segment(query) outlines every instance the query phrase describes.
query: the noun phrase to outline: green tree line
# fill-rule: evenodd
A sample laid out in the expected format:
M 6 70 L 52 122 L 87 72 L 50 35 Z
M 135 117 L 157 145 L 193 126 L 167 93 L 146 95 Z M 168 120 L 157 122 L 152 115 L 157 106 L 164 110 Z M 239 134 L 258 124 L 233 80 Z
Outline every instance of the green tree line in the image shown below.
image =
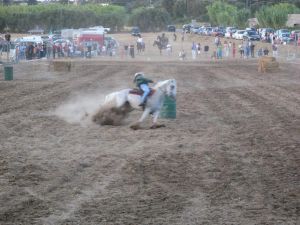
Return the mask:
M 173 23 L 186 23 L 194 19 L 205 22 L 209 22 L 213 25 L 220 25 L 227 26 L 232 25 L 240 27 L 246 27 L 248 18 L 253 17 L 257 17 L 261 27 L 270 27 L 277 28 L 284 27 L 289 13 L 300 13 L 298 5 L 299 0 L 284 0 L 291 3 L 283 3 L 279 0 L 269 1 L 247 0 L 150 0 L 129 1 L 124 0 L 108 6 L 104 6 L 97 4 L 97 0 L 92 4 L 71 5 L 63 4 L 50 4 L 44 5 L 40 4 L 34 5 L 4 5 L 0 6 L 0 32 L 7 28 L 14 32 L 25 32 L 37 26 L 48 31 L 66 28 L 77 28 L 101 25 L 109 27 L 114 31 L 118 31 L 122 29 L 124 25 L 139 26 L 142 31 L 157 31 L 165 29 L 167 24 Z M 111 0 L 112 4 L 115 1 Z
M 75 5 L 51 4 L 47 5 L 22 5 L 0 6 L 0 32 L 8 28 L 12 32 L 25 32 L 37 26 L 46 30 L 47 31 L 55 30 L 65 28 L 76 28 L 92 26 L 103 25 L 110 27 L 113 30 L 121 30 L 125 24 L 126 18 L 126 13 L 124 8 L 120 6 L 102 6 L 98 4 L 89 4 L 77 6 Z

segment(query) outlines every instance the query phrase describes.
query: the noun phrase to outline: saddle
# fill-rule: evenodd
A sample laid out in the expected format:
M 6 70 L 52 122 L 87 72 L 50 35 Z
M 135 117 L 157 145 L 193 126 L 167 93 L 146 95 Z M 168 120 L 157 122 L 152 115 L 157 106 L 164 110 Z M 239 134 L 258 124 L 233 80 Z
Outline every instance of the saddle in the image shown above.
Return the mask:
M 142 96 L 143 95 L 143 91 L 139 89 L 135 88 L 136 89 L 132 89 L 128 92 L 131 94 L 138 95 Z M 155 90 L 151 88 L 150 87 L 150 92 L 148 96 L 150 96 L 154 94 Z

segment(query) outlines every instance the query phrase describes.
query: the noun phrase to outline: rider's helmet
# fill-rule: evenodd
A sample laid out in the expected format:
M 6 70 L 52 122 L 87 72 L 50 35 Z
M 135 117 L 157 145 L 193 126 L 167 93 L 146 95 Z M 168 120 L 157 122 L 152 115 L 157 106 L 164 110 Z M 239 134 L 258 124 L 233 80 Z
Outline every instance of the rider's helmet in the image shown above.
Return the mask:
M 144 77 L 144 73 L 142 72 L 137 72 L 139 73 L 135 73 L 134 77 L 134 81 L 135 83 L 137 79 L 143 77 Z

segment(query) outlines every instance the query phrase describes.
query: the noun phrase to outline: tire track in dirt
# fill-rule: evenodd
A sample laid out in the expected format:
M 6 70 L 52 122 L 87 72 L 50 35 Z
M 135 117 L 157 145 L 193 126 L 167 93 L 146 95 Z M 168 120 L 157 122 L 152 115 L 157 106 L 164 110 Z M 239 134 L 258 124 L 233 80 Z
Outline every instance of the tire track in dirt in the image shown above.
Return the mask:
M 124 164 L 124 160 L 119 156 L 113 156 L 112 159 L 110 155 L 110 160 L 105 162 L 98 161 L 94 161 L 92 164 L 88 164 L 86 170 L 84 164 L 76 166 L 76 170 L 80 169 L 81 171 L 73 171 L 74 175 L 71 180 L 66 181 L 62 180 L 58 187 L 57 186 L 53 186 L 57 191 L 55 192 L 60 192 L 61 188 L 66 184 L 71 187 L 78 183 L 84 184 L 84 181 L 78 181 L 83 179 L 84 174 L 90 177 L 92 171 L 105 171 L 110 170 L 109 173 L 103 174 L 99 174 L 99 177 L 91 183 L 80 188 L 80 192 L 74 195 L 70 194 L 65 195 L 65 197 L 58 205 L 57 210 L 52 213 L 46 217 L 40 219 L 41 222 L 46 225 L 59 224 L 64 224 L 68 221 L 72 221 L 80 211 L 85 210 L 84 206 L 87 202 L 91 202 L 95 198 L 100 195 L 101 196 L 105 196 L 108 194 L 109 190 L 108 186 L 114 181 L 121 178 L 119 174 Z M 107 156 L 103 157 L 107 160 Z M 118 166 L 116 168 L 116 162 Z M 70 176 L 69 172 L 67 176 Z M 51 192 L 55 191 L 51 189 Z M 100 156 L 96 158 L 99 159 Z

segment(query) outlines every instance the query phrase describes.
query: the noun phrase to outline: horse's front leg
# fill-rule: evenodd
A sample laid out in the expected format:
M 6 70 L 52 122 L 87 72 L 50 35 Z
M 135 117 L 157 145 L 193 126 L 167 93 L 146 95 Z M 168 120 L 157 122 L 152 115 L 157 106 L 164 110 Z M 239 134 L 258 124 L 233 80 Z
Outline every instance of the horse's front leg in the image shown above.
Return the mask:
M 138 122 L 135 123 L 130 126 L 131 129 L 136 130 L 141 128 L 141 124 L 146 118 L 150 113 L 150 108 L 146 108 L 143 113 L 141 117 Z
M 149 128 L 154 129 L 162 127 L 166 127 L 165 126 L 164 124 L 158 124 L 157 122 L 159 115 L 160 111 L 155 111 L 153 115 L 153 123 L 151 127 Z

